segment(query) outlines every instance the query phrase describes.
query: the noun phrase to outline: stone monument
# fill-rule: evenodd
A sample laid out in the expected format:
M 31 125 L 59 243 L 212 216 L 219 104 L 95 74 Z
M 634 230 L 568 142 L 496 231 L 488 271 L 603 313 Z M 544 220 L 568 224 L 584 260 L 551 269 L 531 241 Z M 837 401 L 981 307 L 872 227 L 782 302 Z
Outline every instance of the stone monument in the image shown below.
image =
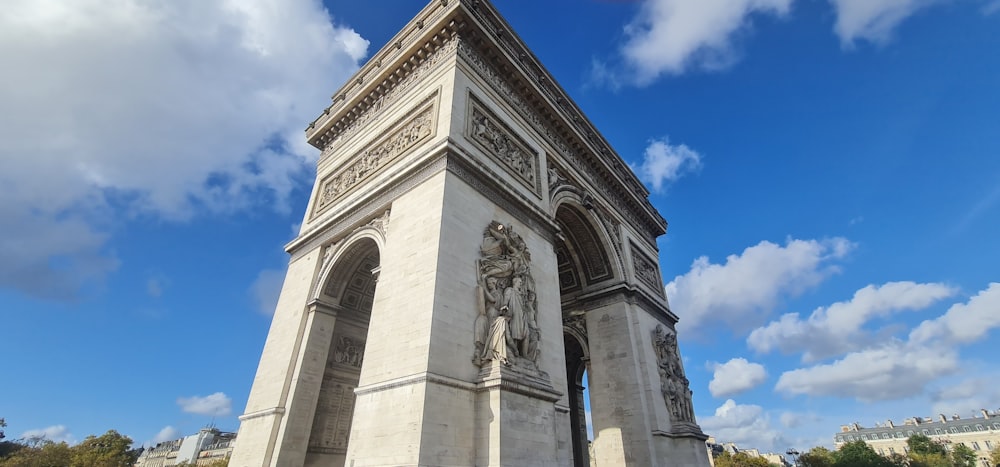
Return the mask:
M 433 0 L 333 96 L 333 102 L 306 130 L 308 142 L 321 150 L 315 186 L 298 237 L 287 245 L 290 263 L 233 452 L 230 466 L 708 466 L 705 437 L 694 420 L 691 395 L 677 348 L 676 315 L 669 309 L 660 275 L 655 239 L 666 232 L 666 223 L 648 201 L 646 189 L 489 2 L 484 0 Z M 588 383 L 594 440 L 588 444 L 583 385 Z

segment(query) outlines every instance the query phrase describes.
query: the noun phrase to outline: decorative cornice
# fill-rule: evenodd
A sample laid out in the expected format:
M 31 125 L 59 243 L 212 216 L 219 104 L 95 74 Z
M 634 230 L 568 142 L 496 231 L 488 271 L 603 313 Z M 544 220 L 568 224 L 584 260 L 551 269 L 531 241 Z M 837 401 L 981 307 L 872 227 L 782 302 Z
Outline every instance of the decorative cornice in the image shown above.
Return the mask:
M 655 237 L 665 233 L 666 223 L 645 198 L 646 191 L 631 192 L 609 168 L 592 157 L 593 152 L 589 149 L 573 143 L 565 136 L 568 132 L 557 129 L 562 123 L 550 113 L 539 108 L 540 102 L 524 94 L 526 87 L 513 82 L 514 76 L 496 69 L 474 43 L 476 38 L 466 39 L 467 33 L 459 37 L 458 54 L 503 99 L 556 150 L 558 156 L 568 165 L 580 171 L 615 209 L 623 214 L 649 244 L 655 245 Z M 543 118 L 542 114 L 547 114 L 549 118 Z M 484 40 L 480 39 L 479 43 L 484 44 Z
M 353 191 L 360 185 L 380 172 L 401 156 L 436 134 L 437 106 L 436 99 L 439 93 L 435 92 L 408 114 L 394 124 L 391 130 L 387 131 L 388 135 L 381 138 L 347 160 L 339 168 L 323 177 L 313 205 L 312 219 L 333 206 L 335 202 Z
M 270 416 L 282 416 L 285 412 L 285 407 L 274 407 L 250 413 L 245 414 L 238 417 L 241 422 L 254 419 L 259 418 Z
M 382 48 L 333 95 L 331 105 L 305 129 L 307 138 L 312 145 L 322 150 L 346 130 L 355 131 L 359 127 L 354 123 L 372 109 L 377 111 L 396 98 L 403 89 L 417 80 L 409 75 L 425 73 L 429 67 L 420 66 L 432 58 L 439 60 L 443 55 L 435 53 L 447 45 L 455 35 L 460 24 L 453 15 L 459 6 L 458 1 L 438 0 L 429 4 Z
M 412 375 L 366 386 L 355 389 L 355 394 L 359 396 L 376 392 L 380 392 L 401 387 L 419 384 L 428 383 L 469 391 L 476 391 L 477 387 L 475 384 L 449 377 L 428 372 Z

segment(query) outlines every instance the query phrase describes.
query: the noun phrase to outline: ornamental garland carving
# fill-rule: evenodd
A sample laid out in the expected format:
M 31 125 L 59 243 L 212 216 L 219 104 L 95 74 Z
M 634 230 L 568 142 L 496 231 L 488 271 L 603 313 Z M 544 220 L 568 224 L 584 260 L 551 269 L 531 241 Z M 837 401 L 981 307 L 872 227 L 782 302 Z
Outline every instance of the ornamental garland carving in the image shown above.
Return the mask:
M 477 286 L 476 293 L 478 313 L 475 323 L 475 354 L 472 359 L 473 363 L 482 367 L 494 362 L 504 365 L 538 370 L 537 363 L 540 353 L 540 335 L 537 323 L 537 300 L 535 290 L 535 283 L 530 270 L 530 254 L 522 237 L 513 231 L 511 226 L 493 220 L 485 231 L 481 247 L 481 258 L 476 261 Z
M 314 210 L 314 215 L 322 212 L 362 182 L 388 165 L 402 154 L 433 136 L 435 132 L 435 105 L 429 104 L 417 112 L 411 119 L 400 125 L 386 137 L 357 154 L 342 168 L 325 178 L 322 182 Z
M 468 137 L 482 148 L 490 156 L 499 163 L 521 183 L 537 195 L 540 190 L 538 176 L 538 155 L 522 139 L 517 136 L 498 118 L 486 109 L 473 95 L 469 93 L 470 111 L 471 118 L 468 122 L 466 132 Z
M 677 422 L 687 422 L 694 423 L 694 417 L 692 401 L 692 393 L 689 388 L 689 380 L 685 377 L 680 358 L 675 334 L 666 332 L 663 326 L 658 324 L 652 332 L 652 342 L 656 356 L 658 371 L 660 377 L 662 394 L 672 421 Z

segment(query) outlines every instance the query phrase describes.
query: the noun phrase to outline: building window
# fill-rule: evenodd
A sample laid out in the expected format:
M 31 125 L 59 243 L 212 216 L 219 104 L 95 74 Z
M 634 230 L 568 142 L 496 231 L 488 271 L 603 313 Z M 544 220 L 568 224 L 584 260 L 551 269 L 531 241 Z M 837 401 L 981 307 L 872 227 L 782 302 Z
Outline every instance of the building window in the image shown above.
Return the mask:
M 929 430 L 924 428 L 923 433 L 925 436 L 929 436 L 930 434 Z
M 972 431 L 970 426 L 963 426 L 962 428 L 963 432 L 970 432 Z
M 980 446 L 978 442 L 972 442 L 972 448 L 977 451 L 980 450 Z
M 993 423 L 993 428 L 999 430 L 1000 430 L 1000 422 L 996 423 Z
M 907 433 L 908 438 L 909 436 L 913 436 L 915 434 L 913 430 L 908 430 Z
M 933 431 L 935 431 L 935 434 L 940 435 L 944 434 L 940 428 L 937 428 Z
M 976 430 L 979 431 L 985 431 L 984 428 L 985 427 L 981 424 L 977 424 L 976 426 Z
M 985 445 L 988 450 L 992 450 L 993 446 L 991 441 L 990 440 L 986 440 L 985 443 Z
M 888 449 L 889 449 L 890 454 L 895 454 L 895 451 L 893 447 L 889 447 Z
M 883 433 L 882 436 L 883 439 L 890 439 L 891 437 L 892 436 L 888 433 Z
M 949 430 L 949 432 L 954 434 L 957 433 L 958 433 L 958 431 L 956 427 L 951 427 Z
M 868 440 L 868 436 L 866 435 L 861 435 L 861 439 L 864 440 Z
M 900 438 L 900 439 L 904 438 L 903 433 L 901 432 L 896 432 L 896 438 Z M 912 432 L 911 433 L 912 435 Z

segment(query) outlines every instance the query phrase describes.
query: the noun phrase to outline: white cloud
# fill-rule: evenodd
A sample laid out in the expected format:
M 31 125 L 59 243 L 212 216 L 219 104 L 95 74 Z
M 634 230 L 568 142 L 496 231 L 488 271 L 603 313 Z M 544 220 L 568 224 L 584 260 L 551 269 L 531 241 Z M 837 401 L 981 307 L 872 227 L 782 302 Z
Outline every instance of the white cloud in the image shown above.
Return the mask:
M 995 372 L 992 374 L 979 376 L 958 381 L 950 381 L 941 387 L 931 391 L 932 413 L 950 415 L 955 414 L 965 417 L 974 415 L 981 416 L 981 409 L 992 409 L 1000 405 L 1000 387 L 996 383 L 1000 375 Z
M 686 173 L 698 170 L 701 165 L 701 156 L 684 144 L 676 145 L 671 145 L 666 138 L 651 141 L 645 150 L 643 162 L 636 168 L 639 176 L 642 180 L 652 185 L 653 191 L 660 192 L 665 183 L 674 182 Z
M 710 366 L 714 370 L 713 378 L 709 384 L 709 390 L 714 398 L 738 394 L 757 386 L 766 380 L 767 373 L 763 365 L 750 362 L 743 358 L 734 358 L 723 364 L 715 363 Z
M 701 418 L 699 423 L 704 432 L 714 437 L 721 442 L 733 442 L 742 447 L 755 447 L 763 452 L 772 451 L 790 445 L 783 437 L 782 433 L 771 426 L 769 417 L 760 406 L 748 404 L 737 404 L 734 400 L 730 399 L 716 409 L 714 416 Z
M 974 342 L 981 339 L 994 329 L 1000 327 L 1000 283 L 991 283 L 988 287 L 969 299 L 967 303 L 953 304 L 945 314 L 933 320 L 924 321 L 910 333 L 910 341 L 917 343 L 925 343 L 933 340 L 956 344 L 964 344 Z
M 713 264 L 704 256 L 695 260 L 689 272 L 676 278 L 665 286 L 672 310 L 680 315 L 679 328 L 686 335 L 691 335 L 710 322 L 713 327 L 721 323 L 742 330 L 758 325 L 782 297 L 796 295 L 814 286 L 838 270 L 831 262 L 844 257 L 854 246 L 844 238 L 835 238 L 827 240 L 804 240 L 790 239 L 782 246 L 766 241 L 745 249 L 742 254 L 727 256 L 725 264 Z
M 843 44 L 849 45 L 858 39 L 862 39 L 874 42 L 885 42 L 890 38 L 893 31 L 901 22 L 919 10 L 942 0 L 829 0 L 836 11 L 837 18 L 834 30 Z
M 44 439 L 58 443 L 61 442 L 65 442 L 68 444 L 76 444 L 77 441 L 74 435 L 70 433 L 66 426 L 62 425 L 57 425 L 44 428 L 29 430 L 24 432 L 21 436 L 21 438 L 26 440 L 35 439 Z
M 185 397 L 178 398 L 177 402 L 183 412 L 201 415 L 216 416 L 226 416 L 231 414 L 231 399 L 222 392 L 218 392 L 204 397 L 199 396 Z
M 984 15 L 991 15 L 999 11 L 1000 11 L 1000 0 L 991 0 L 983 7 L 982 11 Z
M 166 426 L 157 433 L 156 436 L 146 445 L 153 446 L 162 442 L 175 440 L 180 438 L 184 435 L 180 431 L 172 426 Z
M 321 3 L 311 0 L 283 0 L 195 2 L 108 0 L 16 0 L 5 3 L 0 20 L 0 55 L 5 59 L 0 81 L 0 196 L 6 229 L 0 248 L 0 287 L 10 287 L 31 295 L 63 299 L 115 269 L 117 262 L 105 246 L 109 236 L 123 219 L 114 213 L 184 220 L 201 211 L 227 212 L 267 203 L 282 209 L 292 189 L 305 183 L 317 152 L 305 146 L 301 131 L 329 102 L 329 95 L 358 65 L 369 44 L 352 30 L 334 25 Z
M 831 396 L 843 398 L 853 398 L 863 401 L 877 401 L 904 398 L 922 393 L 927 384 L 941 377 L 954 373 L 960 366 L 957 353 L 952 349 L 935 346 L 910 346 L 897 340 L 881 346 L 851 353 L 832 363 L 787 371 L 781 375 L 775 387 L 777 391 L 790 395 Z
M 712 69 L 725 67 L 733 62 L 732 36 L 750 23 L 750 18 L 755 14 L 771 14 L 782 16 L 789 11 L 792 0 L 644 0 L 640 13 L 626 29 L 628 38 L 622 49 L 626 61 L 634 70 L 636 84 L 647 84 L 664 73 L 679 74 L 690 68 L 701 68 Z
M 781 425 L 786 428 L 795 428 L 812 424 L 815 424 L 823 419 L 814 413 L 783 412 L 779 418 Z M 819 444 L 811 444 L 815 446 Z M 825 444 L 828 441 L 824 441 Z
M 748 346 L 756 351 L 765 353 L 777 350 L 787 353 L 804 351 L 803 360 L 807 362 L 845 353 L 865 347 L 873 342 L 873 336 L 862 328 L 873 319 L 889 316 L 900 311 L 921 310 L 944 298 L 952 296 L 957 290 L 941 283 L 890 282 L 879 286 L 869 285 L 857 291 L 851 300 L 815 309 L 807 320 L 802 320 L 798 313 L 785 314 L 781 318 L 751 332 L 747 340 Z
M 272 316 L 275 311 L 280 293 L 284 281 L 286 270 L 275 270 L 269 269 L 260 271 L 250 287 L 250 293 L 260 313 L 266 316 Z

